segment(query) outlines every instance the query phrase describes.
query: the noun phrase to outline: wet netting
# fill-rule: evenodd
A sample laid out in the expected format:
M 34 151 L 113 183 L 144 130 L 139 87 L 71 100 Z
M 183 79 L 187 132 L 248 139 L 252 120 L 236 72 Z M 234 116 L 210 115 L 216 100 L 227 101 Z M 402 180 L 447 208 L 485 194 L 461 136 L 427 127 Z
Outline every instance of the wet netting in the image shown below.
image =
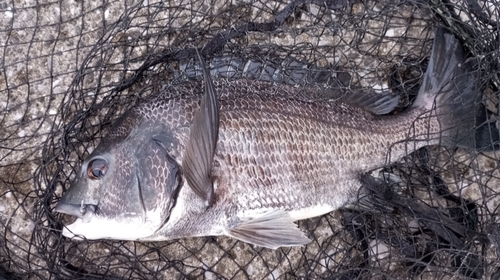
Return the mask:
M 0 279 L 354 279 L 500 279 L 500 231 L 499 217 L 500 193 L 499 153 L 494 151 L 472 151 L 454 147 L 433 146 L 420 149 L 401 159 L 391 159 L 388 151 L 387 166 L 362 177 L 363 185 L 358 202 L 323 216 L 298 222 L 299 226 L 313 242 L 305 246 L 273 250 L 257 247 L 226 237 L 189 238 L 164 242 L 73 241 L 60 235 L 70 217 L 54 212 L 55 205 L 79 169 L 81 161 L 95 148 L 114 120 L 142 99 L 157 94 L 167 85 L 200 78 L 194 48 L 203 48 L 202 53 L 213 76 L 267 80 L 275 83 L 320 88 L 316 102 L 328 102 L 331 93 L 348 94 L 355 91 L 380 92 L 389 90 L 401 99 L 394 115 L 408 107 L 417 95 L 427 65 L 436 28 L 443 26 L 458 38 L 476 65 L 486 114 L 483 118 L 495 127 L 499 108 L 500 3 L 496 0 L 432 1 L 349 1 L 345 0 L 245 1 L 213 1 L 175 0 L 162 2 L 148 1 L 7 1 L 0 1 Z

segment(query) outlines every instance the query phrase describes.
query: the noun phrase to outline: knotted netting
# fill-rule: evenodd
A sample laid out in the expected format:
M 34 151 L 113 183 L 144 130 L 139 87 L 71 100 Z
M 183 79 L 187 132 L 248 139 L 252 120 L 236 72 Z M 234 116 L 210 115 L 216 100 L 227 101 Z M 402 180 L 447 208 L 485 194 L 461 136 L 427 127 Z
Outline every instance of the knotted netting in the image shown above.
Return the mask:
M 475 63 L 488 120 L 495 125 L 499 108 L 500 3 L 496 1 L 339 1 L 300 0 L 285 2 L 249 1 L 179 1 L 162 2 L 144 1 L 0 1 L 0 111 L 0 279 L 298 279 L 496 279 L 500 277 L 499 175 L 497 151 L 478 152 L 459 148 L 439 146 L 424 147 L 402 159 L 388 159 L 385 167 L 361 178 L 364 184 L 359 202 L 321 217 L 300 221 L 299 226 L 313 241 L 306 246 L 271 250 L 253 246 L 227 237 L 188 238 L 165 242 L 75 241 L 62 237 L 61 231 L 68 218 L 52 210 L 74 177 L 82 160 L 94 149 L 115 120 L 139 101 L 156 94 L 167 85 L 195 79 L 201 75 L 194 56 L 194 48 L 200 48 L 213 76 L 258 79 L 301 87 L 315 87 L 323 93 L 315 102 L 356 91 L 377 92 L 389 91 L 400 96 L 399 112 L 410 105 L 421 86 L 436 28 L 445 27 L 459 39 Z

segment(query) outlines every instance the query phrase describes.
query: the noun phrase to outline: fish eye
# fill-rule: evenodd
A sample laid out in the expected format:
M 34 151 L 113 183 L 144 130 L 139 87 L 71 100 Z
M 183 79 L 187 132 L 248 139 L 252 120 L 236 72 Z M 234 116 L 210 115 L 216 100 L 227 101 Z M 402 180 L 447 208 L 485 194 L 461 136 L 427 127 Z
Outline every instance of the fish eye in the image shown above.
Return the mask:
M 87 175 L 92 179 L 98 179 L 106 174 L 106 173 L 108 169 L 107 163 L 104 159 L 98 158 L 90 161 L 87 167 Z

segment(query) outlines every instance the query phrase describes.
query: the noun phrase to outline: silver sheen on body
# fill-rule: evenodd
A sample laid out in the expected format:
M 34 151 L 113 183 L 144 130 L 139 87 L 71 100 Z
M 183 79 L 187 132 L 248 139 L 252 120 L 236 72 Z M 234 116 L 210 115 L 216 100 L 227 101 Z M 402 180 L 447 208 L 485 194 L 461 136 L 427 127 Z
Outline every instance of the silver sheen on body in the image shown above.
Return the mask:
M 214 82 L 204 68 L 204 94 L 200 82 L 189 82 L 168 88 L 176 98 L 160 96 L 137 105 L 118 120 L 114 127 L 85 161 L 71 186 L 56 206 L 56 211 L 78 217 L 75 222 L 64 227 L 62 235 L 76 238 L 157 241 L 188 237 L 226 235 L 255 245 L 271 248 L 302 245 L 310 241 L 293 221 L 322 215 L 355 200 L 360 186 L 360 175 L 385 164 L 387 151 L 391 150 L 391 158 L 396 159 L 424 146 L 459 142 L 473 147 L 473 139 L 460 131 L 469 131 L 474 124 L 471 108 L 479 97 L 475 78 L 466 66 L 464 53 L 457 39 L 441 30 L 437 31 L 429 63 L 419 95 L 411 108 L 398 115 L 379 115 L 391 111 L 397 103 L 397 98 L 381 97 L 382 101 L 364 100 L 355 96 L 342 102 L 309 102 L 296 96 L 314 95 L 315 89 L 273 85 L 269 82 L 244 79 L 234 80 L 218 79 Z

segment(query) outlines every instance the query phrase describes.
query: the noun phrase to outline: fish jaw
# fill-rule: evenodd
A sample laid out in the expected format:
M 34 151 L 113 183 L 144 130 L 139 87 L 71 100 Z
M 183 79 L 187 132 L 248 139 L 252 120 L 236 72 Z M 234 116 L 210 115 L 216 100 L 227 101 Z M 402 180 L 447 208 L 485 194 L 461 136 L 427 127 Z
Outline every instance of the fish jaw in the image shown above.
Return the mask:
M 90 239 L 88 240 L 103 239 L 128 240 L 134 240 L 143 239 L 154 235 L 157 229 L 154 225 L 157 225 L 160 217 L 159 213 L 149 213 L 148 218 L 157 217 L 153 219 L 149 219 L 145 221 L 143 217 L 138 215 L 130 215 L 110 218 L 94 215 L 91 217 L 87 217 L 77 218 L 75 222 L 69 225 L 64 226 L 62 234 L 63 236 L 77 240 Z

